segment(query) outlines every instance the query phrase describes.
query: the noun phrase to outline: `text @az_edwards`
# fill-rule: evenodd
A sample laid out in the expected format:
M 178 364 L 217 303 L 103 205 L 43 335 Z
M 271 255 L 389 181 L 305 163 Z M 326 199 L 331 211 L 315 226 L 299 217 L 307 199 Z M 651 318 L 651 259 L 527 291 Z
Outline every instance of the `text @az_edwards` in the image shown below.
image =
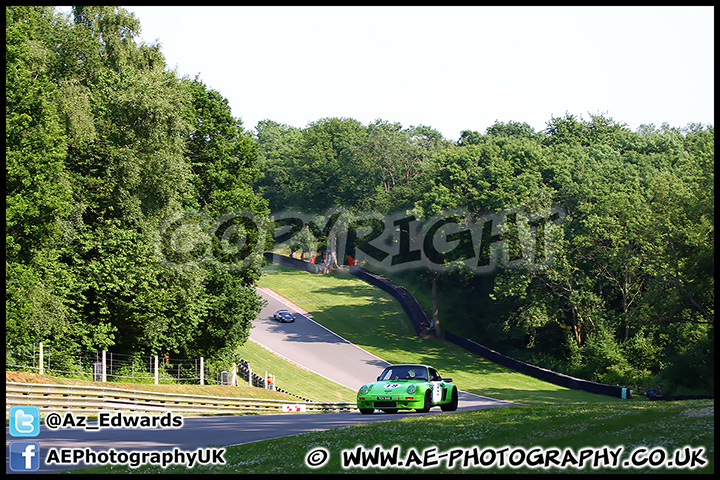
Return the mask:
M 78 414 L 71 412 L 60 413 L 56 412 L 49 412 L 45 419 L 45 425 L 52 430 L 69 428 L 91 430 L 126 428 L 139 429 L 153 429 L 157 428 L 172 429 L 182 428 L 183 424 L 183 420 L 182 416 L 168 412 L 162 415 L 155 415 L 137 414 L 129 415 L 122 412 L 99 412 L 97 422 L 89 422 L 86 415 Z

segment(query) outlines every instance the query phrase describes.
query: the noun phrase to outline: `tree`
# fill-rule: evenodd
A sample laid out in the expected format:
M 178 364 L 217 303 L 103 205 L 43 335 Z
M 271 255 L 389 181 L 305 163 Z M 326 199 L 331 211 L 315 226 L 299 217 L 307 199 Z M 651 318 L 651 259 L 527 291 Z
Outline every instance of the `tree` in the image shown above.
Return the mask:
M 174 352 L 212 357 L 226 355 L 247 338 L 249 320 L 259 311 L 260 299 L 250 286 L 257 278 L 260 259 L 256 252 L 236 271 L 225 267 L 221 253 L 203 264 L 192 249 L 169 258 L 161 254 L 173 241 L 165 236 L 171 222 L 201 208 L 214 218 L 238 209 L 262 215 L 268 211 L 265 201 L 252 192 L 250 183 L 256 178 L 256 146 L 239 121 L 230 116 L 227 101 L 198 81 L 182 80 L 166 68 L 158 46 L 134 42 L 141 26 L 132 14 L 119 7 L 74 7 L 74 23 L 46 7 L 8 7 L 7 13 L 6 87 L 7 148 L 6 341 L 9 356 L 19 354 L 31 342 L 52 342 L 55 349 L 108 348 L 135 354 Z M 169 260 L 188 260 L 179 265 Z
M 75 288 L 75 281 L 61 262 L 61 246 L 66 240 L 66 218 L 72 214 L 72 189 L 64 163 L 67 148 L 57 103 L 60 93 L 48 67 L 52 64 L 53 53 L 46 41 L 55 21 L 51 9 L 43 7 L 11 7 L 6 9 L 6 340 L 8 354 L 19 353 L 33 342 L 56 338 L 64 338 L 69 348 L 76 348 L 87 336 L 103 344 L 107 344 L 107 330 L 76 325 L 77 313 L 71 301 Z
M 528 140 L 494 137 L 481 144 L 450 148 L 438 152 L 423 171 L 421 182 L 425 182 L 425 194 L 415 205 L 426 213 L 433 215 L 447 209 L 459 207 L 467 208 L 476 216 L 522 207 L 532 210 L 549 207 L 551 192 L 546 189 L 541 180 L 541 172 L 542 152 L 539 146 Z
M 415 182 L 416 177 L 425 169 L 433 156 L 444 148 L 448 148 L 450 144 L 437 130 L 424 126 L 403 128 L 401 124 L 378 120 L 368 125 L 367 152 L 371 163 L 379 169 L 381 183 L 378 187 L 374 203 L 376 209 L 390 214 L 402 208 L 411 209 L 418 194 Z
M 567 344 L 566 356 L 574 359 L 565 369 L 569 373 L 611 383 L 659 373 L 663 360 L 695 357 L 694 365 L 702 364 L 703 354 L 676 354 L 690 344 L 709 352 L 706 339 L 712 337 L 712 299 L 704 294 L 712 290 L 712 272 L 702 268 L 712 265 L 712 255 L 707 248 L 712 239 L 710 197 L 706 186 L 711 176 L 684 147 L 681 133 L 666 128 L 659 132 L 646 128 L 636 135 L 606 119 L 595 117 L 589 122 L 578 122 L 571 118 L 556 122 L 550 134 L 556 138 L 546 145 L 543 179 L 556 190 L 555 200 L 568 208 L 567 220 L 562 226 L 565 240 L 555 244 L 556 258 L 546 270 L 503 272 L 498 278 L 495 294 L 498 299 L 524 299 L 506 325 L 510 328 L 524 326 L 526 333 L 540 340 L 553 322 L 566 317 L 575 341 Z M 549 302 L 557 298 L 571 316 L 558 315 Z M 669 391 L 684 383 L 678 375 L 665 384 Z M 668 363 L 663 374 L 667 379 L 673 367 Z M 683 338 L 676 344 L 670 338 Z M 688 363 L 677 362 L 689 369 Z
M 195 115 L 195 129 L 189 138 L 188 147 L 194 173 L 193 181 L 200 206 L 210 219 L 215 220 L 223 217 L 247 214 L 256 219 L 269 216 L 267 202 L 253 191 L 251 185 L 258 177 L 256 144 L 248 133 L 244 131 L 241 121 L 233 117 L 226 99 L 197 79 L 184 81 L 192 95 L 192 104 Z M 204 267 L 205 276 L 203 283 L 208 308 L 204 311 L 197 328 L 202 333 L 188 342 L 190 350 L 200 352 L 214 351 L 229 354 L 246 341 L 252 321 L 260 312 L 261 302 L 252 285 L 256 282 L 260 275 L 259 269 L 262 258 L 255 253 L 248 253 L 248 261 L 239 268 L 233 265 L 225 264 L 219 254 Z M 258 236 L 245 239 L 250 243 L 263 242 Z
M 566 113 L 565 117 L 553 117 L 547 122 L 546 135 L 542 140 L 545 145 L 575 145 L 588 146 L 602 143 L 614 147 L 629 131 L 626 125 L 618 123 L 601 113 L 594 115 L 590 114 L 590 121 L 584 121 L 582 117 L 576 118 L 573 114 Z
M 6 27 L 6 208 L 7 233 L 6 254 L 9 260 L 30 261 L 36 250 L 54 245 L 61 232 L 57 219 L 68 212 L 68 202 L 71 192 L 63 162 L 66 151 L 60 120 L 55 102 L 59 92 L 46 70 L 46 64 L 52 53 L 41 44 L 38 31 L 47 27 L 49 11 L 27 7 L 17 7 L 7 11 L 9 22 Z
M 300 206 L 307 209 L 312 213 L 321 213 L 330 208 L 342 206 L 352 210 L 361 211 L 369 206 L 378 184 L 379 170 L 376 165 L 372 164 L 363 149 L 367 131 L 360 123 L 353 119 L 343 118 L 326 118 L 310 123 L 303 133 L 303 139 L 293 183 L 298 186 L 299 191 L 305 194 Z
M 411 151 L 412 146 L 407 135 L 403 130 L 401 124 L 378 120 L 368 125 L 367 151 L 369 155 L 380 170 L 382 190 L 386 194 L 393 188 L 402 183 L 407 185 L 414 172 L 412 165 L 414 157 Z
M 258 167 L 260 174 L 255 183 L 256 188 L 263 198 L 268 200 L 269 206 L 272 211 L 280 211 L 290 207 L 300 205 L 299 194 L 295 185 L 297 173 L 296 164 L 302 141 L 302 133 L 301 129 L 278 123 L 271 120 L 263 120 L 256 125 L 256 138 L 258 149 Z

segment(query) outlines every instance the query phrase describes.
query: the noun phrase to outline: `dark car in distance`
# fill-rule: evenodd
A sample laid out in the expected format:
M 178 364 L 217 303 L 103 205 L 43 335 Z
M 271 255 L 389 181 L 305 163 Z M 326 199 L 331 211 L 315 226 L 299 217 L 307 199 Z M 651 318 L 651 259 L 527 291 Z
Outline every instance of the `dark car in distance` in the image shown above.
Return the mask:
M 295 321 L 294 315 L 290 312 L 287 310 L 279 310 L 274 313 L 273 318 L 278 321 L 282 323 L 290 323 Z

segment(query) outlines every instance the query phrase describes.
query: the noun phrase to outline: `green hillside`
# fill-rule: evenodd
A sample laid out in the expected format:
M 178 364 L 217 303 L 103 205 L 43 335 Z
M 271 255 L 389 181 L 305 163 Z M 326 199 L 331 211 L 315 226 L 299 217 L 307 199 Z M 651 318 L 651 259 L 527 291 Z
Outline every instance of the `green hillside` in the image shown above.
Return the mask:
M 398 302 L 388 294 L 345 272 L 337 271 L 327 275 L 317 275 L 279 265 L 266 266 L 258 286 L 269 288 L 311 313 L 316 321 L 346 339 L 391 363 L 426 363 L 434 366 L 444 375 L 452 378 L 461 390 L 500 399 L 530 404 L 587 401 L 612 401 L 620 399 L 567 389 L 541 381 L 490 362 L 443 340 L 418 338 Z

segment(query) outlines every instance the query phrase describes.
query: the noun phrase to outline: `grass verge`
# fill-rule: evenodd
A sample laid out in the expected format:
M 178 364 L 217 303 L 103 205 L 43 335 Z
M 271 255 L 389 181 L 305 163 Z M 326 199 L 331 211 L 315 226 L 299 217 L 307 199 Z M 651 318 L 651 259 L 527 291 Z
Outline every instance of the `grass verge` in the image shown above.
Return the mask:
M 237 350 L 238 356 L 249 362 L 255 373 L 262 376 L 269 372 L 275 376 L 277 387 L 300 397 L 314 401 L 331 402 L 354 402 L 356 398 L 356 392 L 289 362 L 251 341 L 247 341 L 244 345 Z

